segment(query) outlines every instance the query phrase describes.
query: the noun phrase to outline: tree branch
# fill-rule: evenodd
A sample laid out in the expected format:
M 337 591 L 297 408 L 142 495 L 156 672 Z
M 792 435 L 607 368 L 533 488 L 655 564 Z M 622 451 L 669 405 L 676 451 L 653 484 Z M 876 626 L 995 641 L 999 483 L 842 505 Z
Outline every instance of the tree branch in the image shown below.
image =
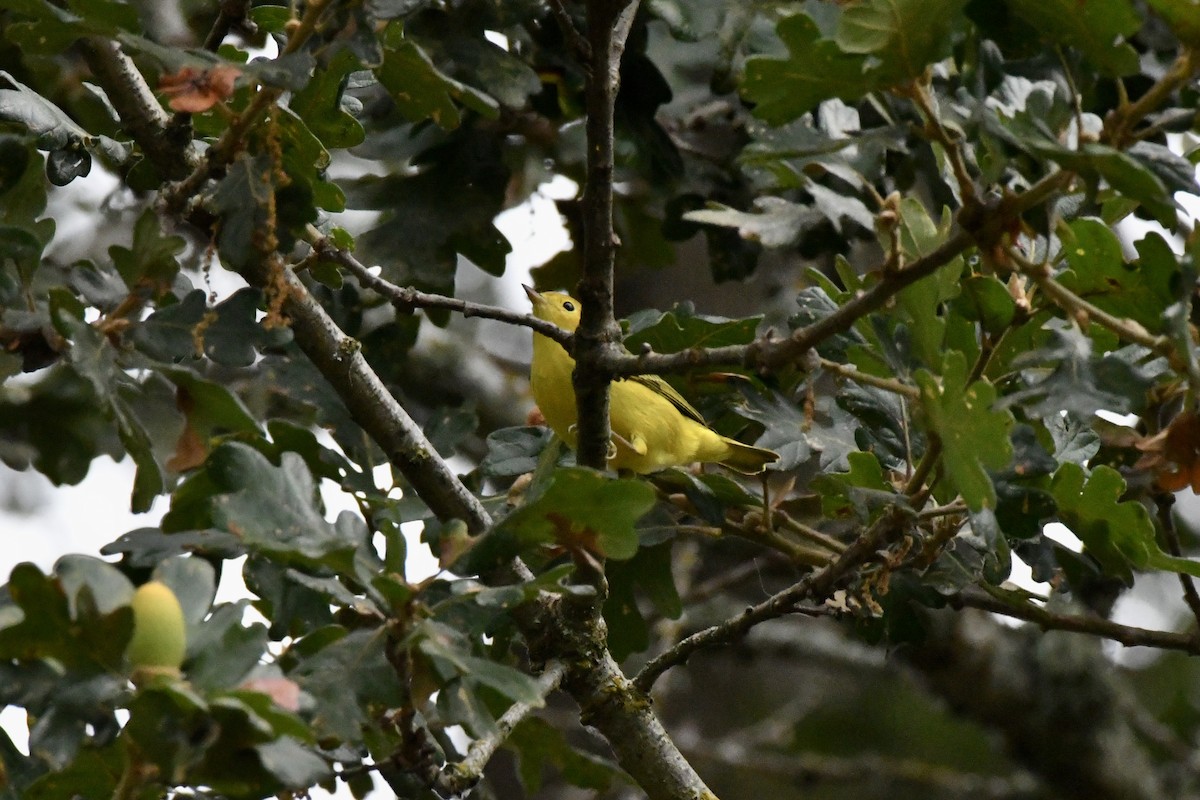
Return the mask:
M 911 510 L 893 506 L 887 510 L 832 563 L 764 601 L 748 608 L 741 614 L 686 638 L 647 663 L 634 679 L 634 686 L 644 692 L 648 692 L 658 677 L 668 669 L 684 662 L 698 650 L 735 641 L 762 622 L 795 612 L 798 603 L 805 600 L 823 600 L 829 597 L 853 569 L 870 558 L 905 528 L 913 516 Z
M 968 610 L 957 613 L 931 612 L 924 614 L 924 639 L 896 653 L 921 673 L 927 686 L 961 714 L 1001 732 L 1012 757 L 1043 780 L 1055 796 L 1070 800 L 1117 798 L 1124 800 L 1157 800 L 1163 797 L 1194 797 L 1197 777 L 1185 766 L 1150 754 L 1118 703 L 1119 693 L 1111 667 L 1094 638 L 1004 627 L 987 614 Z
M 576 332 L 573 354 L 576 362 L 573 380 L 577 406 L 578 434 L 576 456 L 580 464 L 600 469 L 606 467 L 611 435 L 609 423 L 609 384 L 614 376 L 606 363 L 621 352 L 613 310 L 613 268 L 617 243 L 613 226 L 615 104 L 620 82 L 620 59 L 638 4 L 637 0 L 586 0 L 588 46 L 591 57 L 585 91 L 587 152 L 585 185 L 582 197 L 584 225 L 584 273 L 576 292 L 582 304 L 581 322 Z
M 1117 148 L 1124 148 L 1133 138 L 1132 131 L 1137 124 L 1166 100 L 1171 94 L 1190 80 L 1197 67 L 1197 59 L 1191 50 L 1185 47 L 1167 72 L 1157 81 L 1135 103 L 1123 102 L 1105 118 L 1102 139 Z
M 241 26 L 246 26 L 250 3 L 249 0 L 221 0 L 218 15 L 207 35 L 203 44 L 204 49 L 212 52 L 216 52 L 227 35 L 235 28 Z
M 1034 623 L 1044 630 L 1058 630 L 1085 634 L 1113 640 L 1127 646 L 1141 646 L 1180 651 L 1200 656 L 1200 641 L 1189 635 L 1175 632 L 1154 630 L 1120 624 L 1099 616 L 1068 615 L 1052 612 L 1026 601 L 1021 601 L 998 594 L 999 590 L 967 589 L 950 598 L 951 606 L 973 608 Z
M 497 749 L 508 737 L 516 726 L 539 706 L 518 702 L 511 705 L 497 721 L 495 730 L 489 735 L 472 742 L 465 757 L 456 764 L 448 765 L 437 782 L 437 789 L 449 796 L 457 796 L 474 786 L 481 779 L 484 769 Z M 561 661 L 553 661 L 548 664 L 537 680 L 539 694 L 543 699 L 557 688 L 566 674 L 566 667 Z
M 465 317 L 476 317 L 490 319 L 530 328 L 562 344 L 569 349 L 573 340 L 572 334 L 547 321 L 499 307 L 475 303 L 457 298 L 422 292 L 411 287 L 403 287 L 393 284 L 374 273 L 347 251 L 338 247 L 310 226 L 310 240 L 317 256 L 343 267 L 353 274 L 361 285 L 388 299 L 400 313 L 411 314 L 415 308 L 441 308 L 459 312 Z
M 221 137 L 209 148 L 204 159 L 186 177 L 163 191 L 162 202 L 169 212 L 177 214 L 182 212 L 186 203 L 190 202 L 209 179 L 219 174 L 236 156 L 246 134 L 276 100 L 283 94 L 284 90 L 276 87 L 262 86 L 246 108 L 234 117 Z M 314 33 L 320 19 L 334 0 L 313 0 L 306 7 L 298 26 L 291 34 L 280 55 L 285 55 L 298 51 Z
M 850 757 L 811 752 L 777 754 L 765 745 L 750 746 L 730 736 L 714 745 L 698 744 L 686 748 L 691 758 L 717 762 L 734 769 L 775 776 L 806 786 L 837 783 L 852 786 L 861 786 L 868 781 L 883 796 L 915 786 L 928 796 L 969 797 L 978 800 L 1014 800 L 1033 796 L 1038 784 L 1030 773 L 1022 771 L 1008 777 L 965 773 L 937 764 L 911 759 L 893 758 L 872 754 Z
M 169 118 L 131 59 L 123 53 L 116 42 L 98 37 L 88 37 L 80 41 L 81 50 L 97 82 L 103 89 L 118 115 L 121 126 L 133 139 L 158 172 L 168 180 L 180 178 L 199 162 L 199 156 L 189 137 L 182 140 L 168 135 Z
M 528 645 L 547 663 L 558 658 L 569 666 L 563 685 L 580 706 L 583 721 L 596 727 L 609 743 L 623 768 L 632 775 L 653 800 L 674 800 L 679 797 L 714 797 L 680 753 L 645 699 L 631 685 L 605 647 L 606 635 L 601 618 L 567 620 L 556 597 L 544 596 L 516 616 Z M 387 390 L 363 358 L 356 341 L 344 335 L 290 268 L 282 268 L 282 277 L 274 275 L 270 266 L 260 263 L 247 270 L 246 279 L 261 288 L 271 281 L 282 281 L 285 292 L 284 311 L 290 321 L 297 343 L 334 389 L 366 433 L 380 446 L 439 519 L 462 519 L 475 534 L 491 527 L 491 516 L 438 455 L 417 426 Z M 510 579 L 529 580 L 533 575 L 518 561 L 509 572 Z
M 1164 492 L 1156 495 L 1155 500 L 1159 519 L 1167 546 L 1170 554 L 1176 557 L 1183 557 L 1180 539 L 1175 524 L 1173 512 L 1175 498 L 1173 494 Z M 1198 624 L 1200 624 L 1200 594 L 1197 590 L 1195 580 L 1192 576 L 1181 573 L 1178 576 L 1181 585 L 1185 602 Z M 1199 627 L 1194 635 L 1200 635 Z
M 282 282 L 285 300 L 283 310 L 289 320 L 298 345 L 323 375 L 367 434 L 382 448 L 390 462 L 396 466 L 439 519 L 462 519 L 472 533 L 479 534 L 491 527 L 491 518 L 477 498 L 463 485 L 425 437 L 421 429 L 390 393 L 362 355 L 360 343 L 345 335 L 290 268 L 255 262 L 244 275 L 251 284 L 262 288 Z

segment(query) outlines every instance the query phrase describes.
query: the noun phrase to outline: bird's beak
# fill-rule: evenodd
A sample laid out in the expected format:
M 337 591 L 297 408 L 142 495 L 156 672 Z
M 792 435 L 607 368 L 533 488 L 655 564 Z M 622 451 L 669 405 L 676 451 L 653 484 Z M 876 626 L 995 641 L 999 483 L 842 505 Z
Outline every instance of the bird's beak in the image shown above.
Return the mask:
M 527 285 L 522 284 L 522 287 L 530 300 L 535 306 L 543 302 L 543 296 L 531 287 Z

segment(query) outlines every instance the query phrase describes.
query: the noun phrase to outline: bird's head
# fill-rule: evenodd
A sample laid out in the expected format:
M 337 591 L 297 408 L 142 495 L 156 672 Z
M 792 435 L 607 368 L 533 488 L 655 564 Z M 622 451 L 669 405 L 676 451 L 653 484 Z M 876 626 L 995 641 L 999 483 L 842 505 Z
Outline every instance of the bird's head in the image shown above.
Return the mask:
M 532 304 L 532 310 L 535 317 L 550 322 L 567 331 L 574 332 L 580 323 L 581 309 L 579 302 L 567 294 L 558 292 L 548 292 L 540 293 L 528 286 L 523 286 Z

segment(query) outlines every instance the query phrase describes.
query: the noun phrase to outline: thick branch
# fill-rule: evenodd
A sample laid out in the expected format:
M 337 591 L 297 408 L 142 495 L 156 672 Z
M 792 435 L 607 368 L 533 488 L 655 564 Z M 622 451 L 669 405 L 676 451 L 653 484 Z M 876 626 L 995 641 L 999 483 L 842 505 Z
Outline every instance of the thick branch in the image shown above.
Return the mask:
M 284 281 L 286 294 L 284 309 L 298 344 L 340 397 L 357 422 L 407 479 L 433 512 L 441 519 L 462 519 L 473 533 L 481 533 L 491 526 L 491 519 L 478 499 L 462 484 L 425 437 L 420 428 L 394 398 L 363 357 L 359 343 L 344 334 L 290 268 L 281 267 L 283 274 L 277 278 L 269 265 L 257 264 L 244 275 L 252 284 L 263 287 L 277 280 Z
M 587 0 L 587 43 L 591 57 L 585 93 L 587 149 L 587 175 L 582 200 L 584 211 L 584 274 L 576 292 L 582 304 L 582 317 L 575 339 L 574 356 L 577 363 L 573 379 L 577 405 L 578 434 L 577 459 L 581 465 L 604 469 L 611 438 L 609 426 L 609 384 L 613 376 L 605 366 L 606 356 L 619 353 L 619 334 L 613 314 L 613 270 L 616 242 L 613 226 L 614 119 L 619 80 L 619 66 L 628 32 L 637 8 L 637 0 Z
M 169 119 L 131 59 L 122 52 L 116 42 L 98 37 L 90 37 L 80 41 L 81 50 L 98 84 L 102 87 L 117 113 L 122 127 L 133 139 L 161 175 L 168 179 L 178 179 L 197 163 L 199 158 L 190 140 L 180 141 L 167 135 Z

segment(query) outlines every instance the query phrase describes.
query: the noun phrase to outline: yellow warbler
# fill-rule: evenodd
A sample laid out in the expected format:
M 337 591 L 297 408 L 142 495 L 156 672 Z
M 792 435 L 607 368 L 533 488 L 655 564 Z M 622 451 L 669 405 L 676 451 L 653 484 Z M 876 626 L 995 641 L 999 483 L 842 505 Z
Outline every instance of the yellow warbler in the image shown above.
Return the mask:
M 643 375 L 614 380 L 610 390 L 610 424 L 612 436 L 608 465 L 611 469 L 648 473 L 668 467 L 699 462 L 716 462 L 738 471 L 751 474 L 762 472 L 766 465 L 778 459 L 777 453 L 748 445 L 718 434 L 707 426 L 703 418 L 678 392 L 659 376 Z M 576 445 L 577 408 L 572 382 L 574 359 L 560 344 L 540 334 L 534 333 L 531 372 L 531 387 L 536 402 L 548 425 L 572 448 Z M 580 322 L 580 302 L 565 294 L 553 292 L 539 293 L 527 286 L 525 290 L 532 303 L 534 316 L 573 332 Z

